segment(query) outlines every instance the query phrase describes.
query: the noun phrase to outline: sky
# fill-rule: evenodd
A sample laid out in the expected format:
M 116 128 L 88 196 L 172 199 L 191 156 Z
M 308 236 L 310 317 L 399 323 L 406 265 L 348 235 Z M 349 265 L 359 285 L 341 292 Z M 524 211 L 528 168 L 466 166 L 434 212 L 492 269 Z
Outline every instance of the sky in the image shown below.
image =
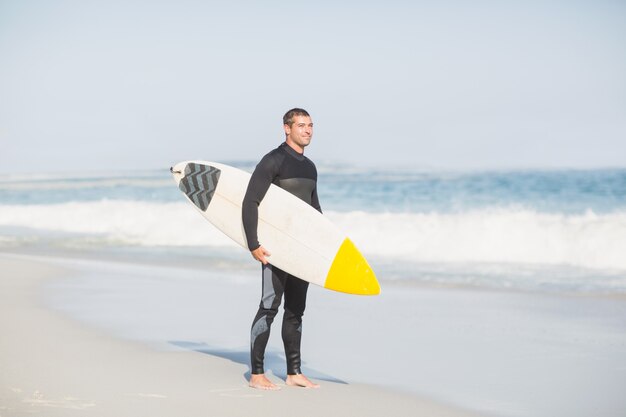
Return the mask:
M 358 1 L 132 1 L 0 0 L 0 174 L 161 169 L 183 160 L 256 161 L 283 141 L 282 116 L 291 107 L 303 107 L 311 113 L 315 127 L 313 141 L 305 153 L 318 164 L 417 169 L 494 169 L 626 167 L 626 2 L 620 1 Z

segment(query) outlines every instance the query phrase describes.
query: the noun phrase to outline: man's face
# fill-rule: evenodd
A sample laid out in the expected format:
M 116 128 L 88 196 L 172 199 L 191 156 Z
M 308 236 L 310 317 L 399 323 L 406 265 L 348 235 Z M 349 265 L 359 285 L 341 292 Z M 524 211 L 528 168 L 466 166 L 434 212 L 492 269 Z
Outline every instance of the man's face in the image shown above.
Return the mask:
M 310 143 L 312 137 L 313 131 L 313 124 L 310 117 L 306 116 L 295 116 L 293 120 L 292 126 L 284 125 L 285 132 L 287 136 L 287 140 L 292 142 L 299 147 L 303 149 L 305 147 Z

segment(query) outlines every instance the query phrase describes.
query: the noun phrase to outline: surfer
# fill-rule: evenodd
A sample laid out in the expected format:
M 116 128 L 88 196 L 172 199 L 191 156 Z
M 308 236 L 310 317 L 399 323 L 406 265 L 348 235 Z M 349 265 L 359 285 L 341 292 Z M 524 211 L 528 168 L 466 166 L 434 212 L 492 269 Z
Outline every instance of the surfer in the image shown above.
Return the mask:
M 282 336 L 287 364 L 287 385 L 318 389 L 319 385 L 312 382 L 301 373 L 301 344 L 302 318 L 305 308 L 308 283 L 279 269 L 269 263 L 270 252 L 259 243 L 257 235 L 258 215 L 258 207 L 271 184 L 275 184 L 298 197 L 321 212 L 317 191 L 317 173 L 315 165 L 304 154 L 304 148 L 310 144 L 313 132 L 313 124 L 309 114 L 305 109 L 295 108 L 288 111 L 283 118 L 283 123 L 286 139 L 281 145 L 264 156 L 256 167 L 250 179 L 242 205 L 242 218 L 248 247 L 253 257 L 262 264 L 262 298 L 251 328 L 251 374 L 249 385 L 254 388 L 270 390 L 280 389 L 264 375 L 264 356 L 270 333 L 270 329 L 283 297 L 285 298 L 282 328 Z

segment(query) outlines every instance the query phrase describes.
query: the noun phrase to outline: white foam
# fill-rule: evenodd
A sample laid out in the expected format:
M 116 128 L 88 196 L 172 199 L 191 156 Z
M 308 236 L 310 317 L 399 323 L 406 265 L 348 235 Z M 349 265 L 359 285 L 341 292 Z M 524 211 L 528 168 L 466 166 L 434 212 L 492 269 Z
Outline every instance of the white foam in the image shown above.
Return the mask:
M 326 215 L 350 236 L 365 254 L 405 261 L 446 263 L 452 262 L 517 263 L 551 265 L 568 265 L 594 268 L 626 270 L 626 212 L 596 214 L 592 212 L 576 215 L 539 213 L 531 210 L 506 208 L 492 208 L 452 214 L 440 213 L 403 213 L 327 212 Z M 0 227 L 26 227 L 40 230 L 99 235 L 116 242 L 132 245 L 155 246 L 236 246 L 233 242 L 203 219 L 187 202 L 161 203 L 126 201 L 101 201 L 40 205 L 0 205 Z
M 156 246 L 236 246 L 233 242 L 201 217 L 188 203 L 159 203 L 105 200 L 97 202 L 79 202 L 45 205 L 0 205 L 0 225 L 24 227 L 49 231 L 101 235 L 115 242 L 133 245 Z
M 626 212 L 597 215 L 590 211 L 581 215 L 550 214 L 521 209 L 505 209 L 495 208 L 471 211 L 457 214 L 427 213 L 385 213 L 377 214 L 358 212 L 329 214 L 333 221 L 350 231 L 351 235 L 364 252 L 388 257 L 421 262 L 463 262 L 518 263 L 554 265 L 571 265 L 591 268 L 614 269 L 626 269 Z

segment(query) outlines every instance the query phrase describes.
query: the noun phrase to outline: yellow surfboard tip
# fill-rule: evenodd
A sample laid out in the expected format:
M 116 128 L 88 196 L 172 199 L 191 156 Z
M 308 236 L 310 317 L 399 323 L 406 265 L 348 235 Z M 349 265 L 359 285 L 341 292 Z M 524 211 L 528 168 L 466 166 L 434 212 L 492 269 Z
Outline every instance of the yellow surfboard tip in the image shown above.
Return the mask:
M 363 256 L 352 242 L 347 237 L 343 242 L 336 254 L 328 273 L 324 286 L 325 288 L 341 292 L 360 295 L 376 295 L 380 294 L 380 286 L 372 269 Z

